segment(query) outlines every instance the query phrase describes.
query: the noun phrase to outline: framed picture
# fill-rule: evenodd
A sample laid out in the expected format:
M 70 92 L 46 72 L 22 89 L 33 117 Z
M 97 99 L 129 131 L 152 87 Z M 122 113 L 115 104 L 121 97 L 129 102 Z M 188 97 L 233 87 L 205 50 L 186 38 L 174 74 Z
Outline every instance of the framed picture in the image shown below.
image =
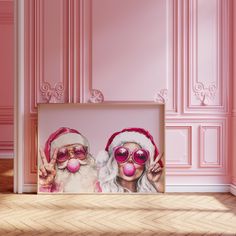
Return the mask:
M 38 108 L 38 193 L 140 193 L 160 193 L 165 191 L 165 128 L 164 119 L 165 113 L 163 104 L 149 103 L 104 103 L 100 104 L 40 104 Z

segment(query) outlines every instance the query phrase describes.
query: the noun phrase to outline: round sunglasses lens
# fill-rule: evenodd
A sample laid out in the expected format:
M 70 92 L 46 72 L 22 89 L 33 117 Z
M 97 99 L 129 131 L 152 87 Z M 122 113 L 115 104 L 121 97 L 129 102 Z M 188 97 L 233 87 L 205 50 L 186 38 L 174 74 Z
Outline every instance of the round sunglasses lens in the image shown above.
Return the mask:
M 121 148 L 116 149 L 114 155 L 117 162 L 125 162 L 127 159 L 129 154 L 127 149 L 123 147 L 119 147 Z
M 84 147 L 74 147 L 74 153 L 78 158 L 82 160 L 86 158 L 86 153 L 84 149 L 82 148 Z
M 60 162 L 62 162 L 66 160 L 68 155 L 67 149 L 66 148 L 62 148 L 58 150 L 57 156 L 57 160 Z
M 138 164 L 143 165 L 148 159 L 149 155 L 147 151 L 143 149 L 140 149 L 135 152 L 133 157 L 135 162 Z

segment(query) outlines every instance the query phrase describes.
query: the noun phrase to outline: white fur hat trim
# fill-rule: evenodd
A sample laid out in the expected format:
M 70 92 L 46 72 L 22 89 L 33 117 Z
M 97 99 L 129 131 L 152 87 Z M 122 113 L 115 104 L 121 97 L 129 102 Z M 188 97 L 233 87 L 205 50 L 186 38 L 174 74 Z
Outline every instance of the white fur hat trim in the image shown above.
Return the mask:
M 74 144 L 81 144 L 81 145 L 89 147 L 89 145 L 88 141 L 85 137 L 80 134 L 74 133 L 67 133 L 60 136 L 53 141 L 51 143 L 50 153 L 50 157 L 52 157 L 52 154 L 55 149 L 55 148 L 59 148 L 67 145 Z

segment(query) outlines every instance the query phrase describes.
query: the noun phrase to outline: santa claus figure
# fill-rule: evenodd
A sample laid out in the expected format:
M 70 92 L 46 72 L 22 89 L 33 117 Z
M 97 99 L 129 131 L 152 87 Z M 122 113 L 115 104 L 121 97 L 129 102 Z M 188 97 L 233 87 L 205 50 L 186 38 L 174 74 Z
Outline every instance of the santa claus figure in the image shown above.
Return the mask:
M 157 147 L 152 136 L 148 131 L 141 128 L 128 128 L 115 133 L 110 137 L 104 150 L 99 153 L 96 159 L 97 164 L 99 168 L 98 176 L 98 180 L 100 191 L 105 192 L 152 192 L 152 193 L 164 191 L 164 186 L 163 163 L 162 158 L 164 154 L 160 155 Z
M 63 127 L 59 129 L 55 132 L 51 134 L 46 143 L 44 151 L 40 148 L 40 156 L 42 161 L 41 165 L 39 169 L 39 192 L 65 192 L 69 193 L 82 192 L 94 192 L 94 188 L 96 183 L 97 175 L 95 164 L 93 157 L 89 154 L 89 144 L 87 139 L 81 134 L 77 130 Z

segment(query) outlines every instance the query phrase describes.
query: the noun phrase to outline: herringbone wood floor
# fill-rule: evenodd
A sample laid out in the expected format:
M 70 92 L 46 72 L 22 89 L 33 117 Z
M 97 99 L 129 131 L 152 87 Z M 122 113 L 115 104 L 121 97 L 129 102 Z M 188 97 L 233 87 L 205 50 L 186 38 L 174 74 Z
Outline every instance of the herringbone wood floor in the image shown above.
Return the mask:
M 236 235 L 236 198 L 230 194 L 179 194 L 141 195 L 47 195 L 25 194 L 20 195 L 14 194 L 0 194 L 0 236 L 21 235 L 68 235 L 72 236 L 77 235 L 131 235 L 140 236 L 161 235 L 165 236 L 196 235 Z
M 153 195 L 52 195 L 37 195 L 29 194 L 20 195 L 8 194 L 0 194 L 0 235 L 106 235 L 141 235 L 145 236 L 154 235 L 218 235 L 236 235 L 236 198 L 229 194 L 175 194 Z

